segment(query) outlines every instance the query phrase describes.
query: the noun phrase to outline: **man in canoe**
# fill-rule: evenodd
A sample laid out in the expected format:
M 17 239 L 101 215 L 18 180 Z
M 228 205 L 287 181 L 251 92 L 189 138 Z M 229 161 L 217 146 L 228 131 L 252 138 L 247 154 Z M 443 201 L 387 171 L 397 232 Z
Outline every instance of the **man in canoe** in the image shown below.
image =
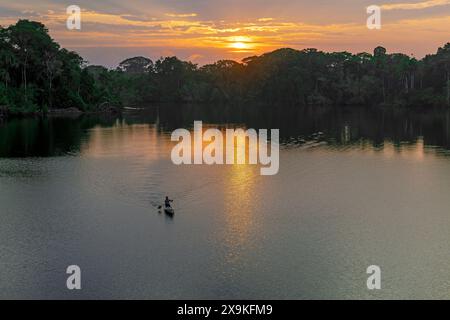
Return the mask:
M 171 207 L 170 202 L 173 202 L 173 200 L 169 199 L 168 196 L 166 196 L 165 201 L 165 206 L 166 208 L 170 208 Z

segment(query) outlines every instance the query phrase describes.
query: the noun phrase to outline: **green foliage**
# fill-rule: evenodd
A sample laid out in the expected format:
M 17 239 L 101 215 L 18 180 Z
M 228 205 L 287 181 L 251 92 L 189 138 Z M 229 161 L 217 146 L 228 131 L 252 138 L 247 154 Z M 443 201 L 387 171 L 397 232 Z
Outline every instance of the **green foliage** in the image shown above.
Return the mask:
M 0 106 L 5 106 L 9 105 L 8 92 L 8 91 L 5 85 L 1 83 L 0 84 Z
M 374 54 L 364 53 L 352 54 L 348 52 L 325 53 L 314 49 L 295 50 L 287 48 L 244 59 L 242 63 L 226 60 L 199 67 L 189 62 L 182 61 L 175 57 L 162 58 L 153 63 L 140 57 L 126 60 L 120 64 L 122 72 L 117 75 L 119 79 L 114 86 L 124 104 L 136 104 L 154 101 L 203 102 L 247 102 L 301 105 L 363 105 L 422 106 L 441 106 L 450 105 L 450 44 L 447 44 L 434 55 L 430 55 L 420 61 L 403 54 L 387 54 L 386 49 L 382 47 L 375 48 Z M 141 66 L 145 63 L 153 67 L 145 69 Z M 126 69 L 134 70 L 127 73 Z
M 5 104 L 10 113 L 19 114 L 42 112 L 57 108 L 67 108 L 72 107 L 84 110 L 95 109 L 99 97 L 86 93 L 91 93 L 85 83 L 92 85 L 92 81 L 88 79 L 89 75 L 83 73 L 82 66 L 85 61 L 76 53 L 63 49 L 49 36 L 48 31 L 42 23 L 25 20 L 19 20 L 16 24 L 5 28 L 0 28 L 0 80 L 2 84 L 0 91 L 0 104 Z
M 130 106 L 153 102 L 195 102 L 236 103 L 246 102 L 291 105 L 352 105 L 433 106 L 450 106 L 450 43 L 438 49 L 437 53 L 418 60 L 403 54 L 388 54 L 384 47 L 376 47 L 373 54 L 341 52 L 328 53 L 312 49 L 297 50 L 285 48 L 261 55 L 245 58 L 241 63 L 225 60 L 199 67 L 195 64 L 172 57 L 161 58 L 155 62 L 145 57 L 126 58 L 114 71 L 101 66 L 85 66 L 85 61 L 76 53 L 61 48 L 48 34 L 48 30 L 39 22 L 21 20 L 7 28 L 0 28 L 0 106 L 6 106 L 11 113 L 46 112 L 53 109 L 74 107 L 84 111 L 102 110 L 109 106 Z

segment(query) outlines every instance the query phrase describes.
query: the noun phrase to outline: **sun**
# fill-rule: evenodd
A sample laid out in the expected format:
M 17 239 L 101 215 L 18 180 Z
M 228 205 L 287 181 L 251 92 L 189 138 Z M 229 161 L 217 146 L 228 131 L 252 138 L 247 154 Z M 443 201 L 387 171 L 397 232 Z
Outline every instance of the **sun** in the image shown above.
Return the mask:
M 236 49 L 249 49 L 249 47 L 246 43 L 242 42 L 233 42 L 235 43 L 231 43 L 230 47 Z
M 248 50 L 254 48 L 253 41 L 250 37 L 244 36 L 236 36 L 234 37 L 230 37 L 228 40 L 229 43 L 227 47 L 238 50 Z

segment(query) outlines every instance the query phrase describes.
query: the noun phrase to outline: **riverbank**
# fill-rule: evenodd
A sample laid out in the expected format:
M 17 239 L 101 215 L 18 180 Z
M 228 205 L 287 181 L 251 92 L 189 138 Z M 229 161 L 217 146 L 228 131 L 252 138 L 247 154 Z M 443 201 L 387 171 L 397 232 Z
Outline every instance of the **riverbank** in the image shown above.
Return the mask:
M 0 120 L 5 120 L 12 117 L 31 117 L 42 116 L 65 117 L 77 117 L 83 115 L 88 115 L 105 114 L 116 115 L 121 114 L 122 110 L 121 108 L 110 106 L 105 106 L 94 110 L 84 111 L 74 107 L 67 108 L 61 109 L 51 109 L 46 111 L 24 112 L 15 113 L 11 112 L 5 107 L 0 107 Z

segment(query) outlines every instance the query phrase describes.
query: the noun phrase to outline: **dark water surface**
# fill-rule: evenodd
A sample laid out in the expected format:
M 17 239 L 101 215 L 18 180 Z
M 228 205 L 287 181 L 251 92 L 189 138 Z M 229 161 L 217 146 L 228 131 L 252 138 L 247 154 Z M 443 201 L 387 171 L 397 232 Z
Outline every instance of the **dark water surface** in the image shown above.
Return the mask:
M 79 118 L 15 119 L 0 123 L 0 298 L 266 298 L 271 299 L 336 298 L 450 298 L 450 114 L 446 111 L 422 112 L 361 109 L 314 108 L 278 111 L 211 106 L 162 106 L 126 112 L 120 117 L 83 116 Z M 281 137 L 280 170 L 276 176 L 261 176 L 258 167 L 249 165 L 175 166 L 170 159 L 172 129 L 183 127 L 190 128 L 196 119 L 212 126 L 254 128 L 279 128 Z M 82 291 L 66 290 L 66 267 L 72 264 L 80 265 L 82 272 Z M 366 285 L 366 268 L 374 263 L 382 268 L 382 291 L 368 291 Z M 175 199 L 175 217 L 158 213 L 157 206 L 166 194 Z

